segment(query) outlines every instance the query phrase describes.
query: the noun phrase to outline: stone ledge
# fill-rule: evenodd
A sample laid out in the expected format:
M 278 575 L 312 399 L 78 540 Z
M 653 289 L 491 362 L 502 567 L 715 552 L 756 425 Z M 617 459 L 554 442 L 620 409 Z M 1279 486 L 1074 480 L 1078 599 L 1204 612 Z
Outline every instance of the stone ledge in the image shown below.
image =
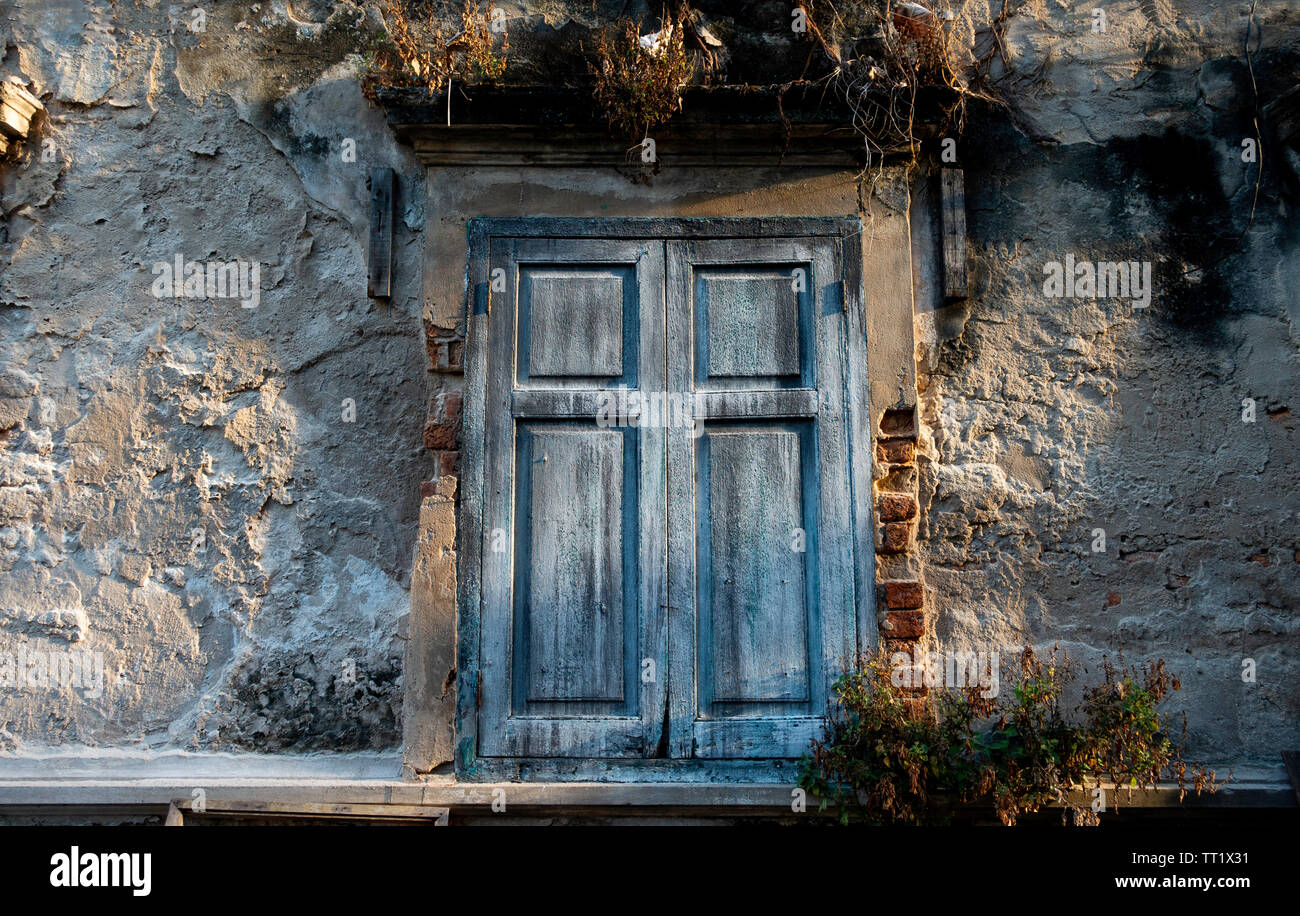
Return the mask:
M 452 779 L 433 780 L 292 778 L 273 779 L 217 777 L 196 771 L 191 778 L 123 779 L 0 779 L 0 811 L 16 807 L 154 807 L 164 810 L 174 801 L 189 801 L 194 788 L 203 787 L 209 807 L 220 808 L 252 803 L 291 809 L 297 803 L 309 811 L 320 805 L 386 805 L 489 809 L 503 790 L 510 808 L 758 808 L 790 810 L 792 784 L 534 782 L 458 782 Z M 1297 808 L 1296 795 L 1281 768 L 1251 768 L 1251 778 L 1243 778 L 1211 795 L 1189 795 L 1182 804 L 1189 808 Z M 1150 792 L 1134 791 L 1130 800 L 1126 789 L 1102 784 L 1122 807 L 1178 807 L 1178 788 L 1170 783 Z M 1071 800 L 1086 804 L 1091 800 L 1091 788 L 1080 787 L 1071 793 Z
M 201 774 L 213 783 L 267 780 L 274 784 L 306 783 L 316 779 L 363 784 L 377 780 L 396 779 L 401 771 L 401 751 L 287 754 L 267 754 L 240 752 L 202 752 L 174 750 L 152 752 L 133 749 L 78 747 L 66 750 L 47 747 L 26 747 L 18 754 L 0 755 L 0 785 L 74 785 L 104 782 L 140 782 L 191 781 Z

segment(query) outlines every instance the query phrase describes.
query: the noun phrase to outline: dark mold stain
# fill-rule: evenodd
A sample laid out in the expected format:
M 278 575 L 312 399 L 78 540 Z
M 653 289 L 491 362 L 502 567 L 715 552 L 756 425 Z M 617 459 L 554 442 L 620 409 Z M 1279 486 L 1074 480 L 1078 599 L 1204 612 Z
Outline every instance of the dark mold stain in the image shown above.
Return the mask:
M 400 745 L 401 659 L 359 649 L 350 656 L 341 653 L 324 660 L 311 653 L 267 651 L 245 663 L 232 677 L 228 695 L 218 705 L 214 718 L 220 719 L 213 745 L 227 744 L 260 752 L 351 751 L 391 748 Z M 355 678 L 349 679 L 352 668 L 343 664 L 346 658 L 355 660 Z

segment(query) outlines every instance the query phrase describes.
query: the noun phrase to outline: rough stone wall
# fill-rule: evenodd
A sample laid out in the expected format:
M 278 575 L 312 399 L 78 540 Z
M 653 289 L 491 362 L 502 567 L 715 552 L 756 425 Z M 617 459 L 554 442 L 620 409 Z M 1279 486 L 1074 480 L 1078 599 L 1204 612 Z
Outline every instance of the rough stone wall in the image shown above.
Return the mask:
M 1249 4 L 1161 3 L 1023 6 L 1008 22 L 1007 50 L 1015 70 L 1042 80 L 1010 78 L 1010 110 L 977 115 L 963 145 L 974 293 L 967 303 L 944 307 L 931 296 L 918 302 L 918 355 L 923 415 L 921 544 L 940 646 L 952 651 L 1060 645 L 1095 672 L 1102 655 L 1134 661 L 1164 657 L 1183 682 L 1174 704 L 1187 712 L 1190 753 L 1206 761 L 1278 764 L 1279 753 L 1300 743 L 1299 667 L 1300 537 L 1297 533 L 1297 406 L 1300 401 L 1300 321 L 1296 154 L 1282 143 L 1275 100 L 1300 85 L 1300 6 L 1262 3 L 1254 11 L 1250 66 L 1244 53 Z M 1150 261 L 1154 270 L 1149 308 L 1116 298 L 1048 298 L 1043 267 L 1069 255 L 1080 261 Z M 1258 110 L 1265 166 L 1255 205 L 1258 162 L 1243 162 L 1243 140 L 1255 141 Z M 1108 13 L 1105 33 L 1091 31 L 1094 6 Z
M 0 168 L 0 652 L 78 648 L 103 654 L 107 689 L 96 699 L 79 690 L 0 692 L 0 749 L 21 755 L 49 745 L 295 751 L 394 748 L 399 742 L 403 646 L 422 480 L 454 469 L 458 379 L 455 367 L 457 297 L 425 301 L 423 173 L 358 93 L 348 55 L 374 19 L 348 0 L 276 0 L 170 5 L 153 0 L 0 0 L 1 70 L 30 82 L 50 117 L 21 159 Z M 918 250 L 917 356 L 922 415 L 915 459 L 921 494 L 915 548 L 928 593 L 899 595 L 900 612 L 921 601 L 940 647 L 983 649 L 1060 641 L 1088 663 L 1122 650 L 1132 660 L 1163 654 L 1182 677 L 1194 752 L 1212 761 L 1266 760 L 1298 742 L 1296 614 L 1300 547 L 1295 531 L 1297 359 L 1296 155 L 1282 146 L 1268 104 L 1296 86 L 1297 3 L 1260 4 L 1253 92 L 1244 54 L 1248 6 L 1206 0 L 1068 3 L 1025 0 L 1007 20 L 1006 109 L 972 110 L 957 164 L 965 169 L 974 294 L 967 304 L 942 306 Z M 596 19 L 590 3 L 506 3 L 517 77 L 581 72 L 578 50 Z M 752 82 L 798 74 L 809 53 L 788 31 L 788 3 L 744 4 L 747 21 L 771 21 L 763 35 L 729 19 L 729 3 L 701 3 L 726 47 L 727 78 Z M 1079 260 L 1151 260 L 1156 281 L 1149 309 L 1125 301 L 1046 298 L 1042 265 L 1070 254 Z M 153 267 L 176 257 L 261 264 L 260 304 L 153 297 Z M 388 305 L 365 299 L 367 170 L 383 164 L 399 172 L 394 297 Z M 1259 109 L 1266 168 L 1250 230 L 1256 170 L 1240 158 Z M 958 5 L 954 31 L 972 41 L 1001 2 Z M 646 16 L 651 5 L 607 3 L 603 12 Z M 190 31 L 194 6 L 206 11 L 205 32 Z M 1244 398 L 1256 401 L 1255 423 L 1241 422 Z M 1242 682 L 1243 659 L 1256 663 L 1256 682 Z M 1093 32 L 1094 8 L 1107 12 L 1106 31 Z M 343 159 L 344 139 L 356 140 L 356 162 Z M 355 401 L 356 423 L 342 420 L 346 398 Z
M 50 115 L 19 161 L 1 166 L 4 220 L 0 230 L 0 651 L 11 661 L 21 652 L 100 653 L 104 668 L 104 691 L 54 685 L 0 690 L 0 749 L 25 754 L 45 746 L 282 751 L 394 748 L 400 744 L 402 645 L 421 483 L 432 464 L 422 444 L 427 374 L 420 311 L 423 176 L 360 94 L 347 59 L 365 12 L 350 3 L 206 3 L 204 30 L 192 30 L 192 8 L 134 0 L 15 0 L 0 4 L 5 71 L 31 83 Z M 367 174 L 376 165 L 396 168 L 399 187 L 394 296 L 388 303 L 366 299 Z M 156 262 L 258 262 L 261 299 L 253 309 L 232 298 L 155 298 Z M 343 156 L 347 138 L 355 141 L 355 162 Z

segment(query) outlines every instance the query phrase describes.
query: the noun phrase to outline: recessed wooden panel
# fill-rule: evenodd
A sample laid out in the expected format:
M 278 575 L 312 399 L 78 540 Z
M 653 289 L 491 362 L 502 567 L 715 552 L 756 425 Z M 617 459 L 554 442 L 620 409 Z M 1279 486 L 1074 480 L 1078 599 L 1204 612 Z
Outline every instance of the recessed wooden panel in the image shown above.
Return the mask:
M 624 376 L 631 354 L 625 354 L 625 322 L 635 322 L 634 296 L 631 283 L 633 272 L 631 268 L 591 268 L 560 266 L 526 266 L 521 269 L 520 285 L 521 311 L 520 345 L 525 349 L 526 361 L 521 361 L 521 375 L 526 378 L 618 378 Z
M 712 703 L 801 702 L 809 699 L 808 615 L 806 577 L 808 541 L 803 512 L 804 448 L 799 434 L 789 429 L 749 427 L 729 430 L 718 425 L 707 429 L 699 445 L 700 536 L 701 604 L 701 679 L 709 679 Z
M 520 434 L 520 516 L 528 519 L 528 537 L 517 560 L 517 595 L 522 615 L 516 626 L 515 663 L 525 682 L 515 684 L 529 702 L 622 702 L 625 696 L 627 612 L 629 576 L 635 575 L 624 539 L 636 540 L 635 496 L 625 490 L 634 480 L 625 475 L 625 452 L 629 439 L 623 431 L 539 423 L 522 426 Z
M 733 268 L 726 270 L 700 270 L 696 277 L 696 306 L 704 319 L 700 344 L 701 364 L 708 378 L 780 378 L 800 375 L 800 296 L 793 271 L 767 268 Z M 802 282 L 806 287 L 808 271 L 804 268 Z

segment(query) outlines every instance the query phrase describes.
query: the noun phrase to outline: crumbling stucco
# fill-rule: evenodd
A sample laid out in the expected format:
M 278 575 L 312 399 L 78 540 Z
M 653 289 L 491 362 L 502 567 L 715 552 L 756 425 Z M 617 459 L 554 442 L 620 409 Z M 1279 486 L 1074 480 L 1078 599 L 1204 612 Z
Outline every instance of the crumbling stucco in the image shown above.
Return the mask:
M 83 747 L 289 752 L 394 748 L 402 741 L 403 638 L 413 596 L 444 615 L 419 622 L 447 645 L 448 496 L 437 492 L 421 507 L 420 482 L 435 476 L 422 431 L 461 385 L 455 373 L 429 375 L 424 322 L 453 334 L 464 317 L 464 219 L 484 213 L 622 215 L 853 214 L 859 188 L 849 175 L 776 171 L 735 181 L 703 173 L 665 176 L 650 190 L 608 173 L 432 171 L 426 212 L 424 171 L 359 94 L 349 53 L 373 21 L 359 3 L 300 0 L 205 3 L 206 31 L 190 30 L 191 8 L 144 0 L 0 1 L 4 70 L 24 78 L 48 108 L 48 122 L 0 176 L 0 652 L 81 649 L 104 656 L 105 690 L 94 698 L 79 688 L 0 693 L 0 750 L 17 755 Z M 1026 0 L 1007 21 L 1007 67 L 993 63 L 1007 107 L 972 107 L 954 165 L 965 169 L 973 297 L 963 304 L 937 303 L 924 171 L 911 198 L 917 371 L 895 356 L 870 365 L 872 420 L 921 391 L 920 463 L 898 487 L 920 492 L 919 546 L 903 573 L 925 577 L 939 647 L 986 649 L 1059 641 L 1089 664 L 1122 651 L 1133 661 L 1162 654 L 1182 679 L 1194 754 L 1212 762 L 1270 761 L 1300 739 L 1296 625 L 1300 547 L 1296 534 L 1297 287 L 1295 151 L 1280 145 L 1267 105 L 1296 86 L 1297 4 L 1260 5 L 1253 76 L 1243 56 L 1249 5 L 1202 1 L 1072 4 Z M 724 3 L 700 3 L 726 47 L 727 78 L 748 82 L 797 77 L 811 49 L 788 32 L 788 3 L 747 4 L 759 31 L 732 20 Z M 597 19 L 586 3 L 508 3 L 516 77 L 581 76 L 579 51 Z M 897 272 L 908 263 L 907 195 L 891 180 L 867 258 L 868 331 L 892 354 L 909 331 L 882 311 L 898 301 Z M 1044 297 L 1042 266 L 1069 254 L 1080 260 L 1134 259 L 1156 266 L 1151 304 Z M 155 298 L 153 266 L 180 255 L 189 260 L 257 262 L 261 268 L 257 308 L 230 299 Z M 393 301 L 365 299 L 367 172 L 378 165 L 399 174 Z M 965 4 L 952 28 L 973 42 L 1001 1 Z M 1256 205 L 1254 167 L 1241 158 L 1259 112 L 1266 169 Z M 448 737 L 440 720 L 415 739 L 425 764 L 444 761 Z M 412 683 L 444 689 L 451 669 L 433 658 Z M 464 213 L 466 187 L 489 205 Z M 649 3 L 604 5 L 645 16 Z M 1106 30 L 1093 31 L 1093 8 L 1106 10 Z M 1244 398 L 1255 400 L 1254 423 L 1242 422 Z M 1242 681 L 1243 660 L 1255 662 L 1256 681 Z
M 402 641 L 420 485 L 429 464 L 420 439 L 426 402 L 418 253 L 423 191 L 419 173 L 360 94 L 345 54 L 356 46 L 347 33 L 363 12 L 351 4 L 212 4 L 203 33 L 188 30 L 188 10 L 159 4 L 66 1 L 4 4 L 5 69 L 31 82 L 50 110 L 49 128 L 3 175 L 4 242 L 0 308 L 5 343 L 0 385 L 0 650 L 65 648 L 102 654 L 105 686 L 100 696 L 54 684 L 0 693 L 0 740 L 15 754 L 44 745 L 299 751 L 395 748 L 400 742 Z M 398 169 L 400 221 L 395 239 L 396 293 L 390 303 L 367 301 L 365 271 L 369 167 Z M 154 264 L 185 260 L 260 264 L 259 303 L 246 309 L 238 299 L 156 298 Z M 343 155 L 345 138 L 355 142 L 355 162 Z

